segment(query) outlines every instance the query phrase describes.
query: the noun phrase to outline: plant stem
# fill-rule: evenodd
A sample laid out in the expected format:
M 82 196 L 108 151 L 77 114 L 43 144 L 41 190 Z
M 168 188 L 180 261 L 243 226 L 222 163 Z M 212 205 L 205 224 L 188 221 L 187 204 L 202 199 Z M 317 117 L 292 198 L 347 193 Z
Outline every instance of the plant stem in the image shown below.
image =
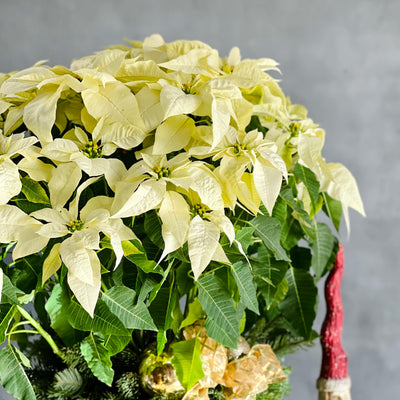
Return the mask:
M 21 306 L 17 306 L 18 309 L 21 314 L 38 332 L 48 343 L 52 349 L 54 353 L 63 359 L 63 355 L 62 353 L 54 341 L 49 333 L 45 331 L 41 325 L 22 307 Z

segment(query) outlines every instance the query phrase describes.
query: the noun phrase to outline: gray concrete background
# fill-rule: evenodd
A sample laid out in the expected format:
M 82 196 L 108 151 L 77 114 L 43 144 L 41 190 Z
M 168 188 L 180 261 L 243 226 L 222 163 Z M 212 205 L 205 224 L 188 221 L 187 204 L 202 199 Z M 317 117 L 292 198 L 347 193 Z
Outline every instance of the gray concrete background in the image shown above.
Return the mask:
M 26 67 L 41 59 L 48 59 L 50 64 L 69 64 L 71 60 L 91 53 L 108 45 L 121 43 L 124 38 L 141 40 L 153 33 L 161 33 L 167 42 L 177 39 L 199 39 L 218 49 L 225 56 L 232 46 L 239 46 L 244 57 L 269 57 L 280 61 L 284 90 L 294 101 L 309 107 L 311 117 L 328 131 L 324 153 L 327 160 L 344 163 L 357 178 L 367 213 L 367 220 L 351 212 L 351 235 L 349 240 L 342 234 L 346 257 L 346 269 L 342 292 L 345 310 L 344 346 L 348 353 L 353 386 L 352 393 L 353 400 L 380 399 L 397 399 L 400 394 L 400 310 L 400 266 L 398 260 L 400 214 L 398 210 L 400 187 L 400 2 L 396 0 L 277 1 L 267 0 L 171 0 L 167 1 L 107 0 L 0 0 L 0 71 L 5 72 Z M 316 400 L 315 381 L 318 375 L 321 355 L 318 345 L 311 349 L 286 358 L 295 370 L 292 375 L 293 391 L 290 400 Z M 10 399 L 0 392 L 0 400 Z M 320 320 L 315 327 L 319 330 Z

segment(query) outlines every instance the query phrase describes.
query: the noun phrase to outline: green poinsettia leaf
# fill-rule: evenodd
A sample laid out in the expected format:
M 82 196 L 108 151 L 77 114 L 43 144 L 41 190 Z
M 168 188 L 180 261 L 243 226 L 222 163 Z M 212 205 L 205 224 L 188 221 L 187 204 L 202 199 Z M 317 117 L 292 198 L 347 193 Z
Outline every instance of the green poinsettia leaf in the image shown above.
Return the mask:
M 314 214 L 317 210 L 317 206 L 319 195 L 319 191 L 320 185 L 314 173 L 308 168 L 301 164 L 297 163 L 294 168 L 294 174 L 299 180 L 303 182 L 307 189 L 310 196 L 311 202 L 313 208 Z
M 112 363 L 110 358 L 110 354 L 100 339 L 91 333 L 82 341 L 80 346 L 81 352 L 93 374 L 101 381 L 111 387 L 113 381 L 114 373 L 112 367 Z
M 102 335 L 99 333 L 98 335 L 102 337 L 104 344 L 105 347 L 111 356 L 113 356 L 119 353 L 125 348 L 132 338 L 131 335 L 110 335 L 112 334 L 106 335 Z
M 151 315 L 156 326 L 158 330 L 157 337 L 157 351 L 159 355 L 163 351 L 164 347 L 167 342 L 166 331 L 171 328 L 174 320 L 174 310 L 177 303 L 179 301 L 177 292 L 172 284 L 168 287 L 163 287 L 158 291 L 157 295 L 149 307 Z
M 60 337 L 67 346 L 72 346 L 76 341 L 76 332 L 75 330 L 68 321 L 68 320 L 65 316 L 65 311 L 68 307 L 70 303 L 69 295 L 63 288 L 60 284 L 56 284 L 52 290 L 51 296 L 46 303 L 45 308 L 50 318 L 51 322 L 51 326 L 54 330 Z
M 189 303 L 188 308 L 188 310 L 186 318 L 181 322 L 180 329 L 181 329 L 187 326 L 191 325 L 197 321 L 205 317 L 205 314 L 203 309 L 198 298 L 199 297 L 196 297 L 193 302 Z
M 336 230 L 339 231 L 340 227 L 340 223 L 342 218 L 342 206 L 340 201 L 336 200 L 331 197 L 326 193 L 322 193 L 324 202 L 323 204 L 323 208 L 322 208 L 325 213 L 331 220 Z
M 92 332 L 100 332 L 105 335 L 109 334 L 122 335 L 129 335 L 129 331 L 125 327 L 121 321 L 112 313 L 104 302 L 100 299 L 97 303 L 93 319 L 74 298 L 72 299 L 67 311 L 68 317 L 68 321 L 75 329 Z
M 309 339 L 312 331 L 312 325 L 316 315 L 317 296 L 318 292 L 312 276 L 311 276 L 308 271 L 291 267 L 287 271 L 285 277 L 289 286 L 288 292 L 284 300 L 278 306 L 284 316 L 289 323 L 293 335 L 300 336 L 307 340 Z
M 259 292 L 265 300 L 267 308 L 268 309 L 276 305 L 287 293 L 287 285 L 284 284 L 284 278 L 288 268 L 288 262 L 277 261 L 268 255 L 259 254 L 259 260 L 258 260 L 252 264 L 256 283 Z
M 239 337 L 239 317 L 234 302 L 229 293 L 224 286 L 223 282 L 213 274 L 201 275 L 196 283 L 198 290 L 198 297 L 203 308 L 207 314 L 206 327 L 208 336 L 220 343 L 228 347 L 236 348 Z
M 126 328 L 131 329 L 153 330 L 157 330 L 157 329 L 145 304 L 141 302 L 136 305 L 133 304 L 136 295 L 135 291 L 123 286 L 116 286 L 102 294 L 102 299 L 109 308 L 113 314 L 117 316 L 122 322 Z
M 140 268 L 143 272 L 148 273 L 156 273 L 163 274 L 163 269 L 153 260 L 149 260 L 146 253 L 144 248 L 141 243 L 136 240 L 129 241 L 131 245 L 128 252 L 124 250 L 124 254 L 126 258 Z
M 260 237 L 267 248 L 272 251 L 275 256 L 277 260 L 290 261 L 290 259 L 287 253 L 280 243 L 281 233 L 281 224 L 278 219 L 264 215 L 260 215 L 255 218 L 249 222 L 251 226 L 255 228 L 256 234 Z
M 8 328 L 10 322 L 14 316 L 17 310 L 16 306 L 7 304 L 8 305 L 2 305 L 0 308 L 0 343 L 3 343 L 5 339 L 5 334 Z
M 238 240 L 242 246 L 243 251 L 245 252 L 249 249 L 248 248 L 252 243 L 254 239 L 253 235 L 254 231 L 254 227 L 243 227 L 238 231 L 236 233 L 236 240 Z
M 43 204 L 50 206 L 50 201 L 48 197 L 46 192 L 39 182 L 32 180 L 29 176 L 21 177 L 22 188 L 21 190 L 29 202 Z
M 17 294 L 25 294 L 21 290 L 14 286 L 11 281 L 8 277 L 7 275 L 3 274 L 3 285 L 1 295 L 1 300 L 0 304 L 13 304 L 17 305 L 20 304 L 18 298 L 17 299 Z
M 0 374 L 1 384 L 5 390 L 17 399 L 30 400 L 37 400 L 32 386 L 25 372 L 19 352 L 12 344 L 10 344 L 0 350 Z
M 200 357 L 201 351 L 201 342 L 196 338 L 175 343 L 171 346 L 174 353 L 171 361 L 180 382 L 186 391 L 190 389 L 194 384 L 204 377 L 204 372 L 202 368 L 202 362 Z
M 304 235 L 304 232 L 302 228 L 300 223 L 294 217 L 290 215 L 282 225 L 281 240 L 283 247 L 288 250 L 295 246 Z
M 249 265 L 245 262 L 237 262 L 232 265 L 231 270 L 232 274 L 234 277 L 239 290 L 240 298 L 241 303 L 250 310 L 259 315 L 259 309 L 258 305 L 256 289 L 253 280 L 253 276 L 250 269 Z
M 315 277 L 318 281 L 326 270 L 328 262 L 331 257 L 334 247 L 336 240 L 332 233 L 330 229 L 326 224 L 317 222 L 314 226 L 314 229 L 312 235 L 311 243 L 312 255 L 311 262 L 311 266 L 315 273 Z

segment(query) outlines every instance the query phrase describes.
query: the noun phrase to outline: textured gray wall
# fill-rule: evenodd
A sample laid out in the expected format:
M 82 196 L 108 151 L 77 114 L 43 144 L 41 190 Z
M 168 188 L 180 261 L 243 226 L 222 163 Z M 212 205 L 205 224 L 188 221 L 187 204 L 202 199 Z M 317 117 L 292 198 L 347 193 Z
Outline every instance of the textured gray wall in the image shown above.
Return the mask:
M 121 43 L 123 38 L 142 40 L 151 33 L 160 32 L 167 41 L 183 38 L 201 40 L 218 49 L 225 56 L 231 47 L 237 45 L 245 57 L 271 57 L 280 62 L 283 73 L 283 88 L 293 101 L 308 106 L 311 117 L 327 130 L 327 137 L 324 155 L 327 160 L 344 163 L 357 178 L 366 207 L 367 219 L 351 213 L 352 232 L 349 240 L 342 234 L 346 255 L 346 271 L 342 290 L 345 308 L 344 344 L 349 356 L 353 400 L 399 398 L 400 392 L 400 310 L 400 272 L 398 258 L 399 224 L 400 160 L 400 0 L 338 0 L 334 1 L 210 0 L 129 1 L 89 0 L 0 0 L 0 71 L 5 72 L 26 67 L 41 59 L 48 59 L 50 64 L 69 64 L 72 59 L 89 54 L 108 45 Z M 294 367 L 292 400 L 310 400 L 316 398 L 315 381 L 319 373 L 320 350 L 318 345 L 313 349 L 288 357 L 286 361 Z M 0 391 L 0 400 L 9 399 Z

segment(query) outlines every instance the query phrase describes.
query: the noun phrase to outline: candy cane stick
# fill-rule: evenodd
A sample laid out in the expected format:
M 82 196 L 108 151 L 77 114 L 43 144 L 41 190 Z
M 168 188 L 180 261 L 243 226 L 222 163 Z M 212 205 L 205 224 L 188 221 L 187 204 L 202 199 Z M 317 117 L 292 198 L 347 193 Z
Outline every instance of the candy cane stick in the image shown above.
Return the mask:
M 321 331 L 321 342 L 323 353 L 320 376 L 317 382 L 317 387 L 319 391 L 319 400 L 351 400 L 351 396 L 350 392 L 351 382 L 348 373 L 347 355 L 343 349 L 341 341 L 341 337 L 343 322 L 343 307 L 340 292 L 340 286 L 344 268 L 344 254 L 342 245 L 340 243 L 334 266 L 327 279 L 325 287 L 325 295 L 327 306 L 327 313 Z

